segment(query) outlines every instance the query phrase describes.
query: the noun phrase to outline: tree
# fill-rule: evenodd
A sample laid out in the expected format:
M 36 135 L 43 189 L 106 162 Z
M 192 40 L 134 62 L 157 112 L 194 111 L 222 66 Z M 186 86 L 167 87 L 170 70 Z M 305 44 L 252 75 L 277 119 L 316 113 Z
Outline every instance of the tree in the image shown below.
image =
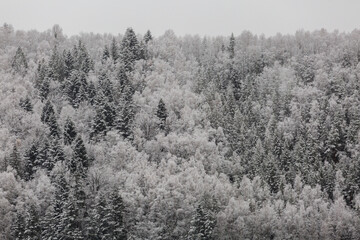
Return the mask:
M 17 144 L 14 144 L 13 149 L 10 155 L 8 164 L 15 170 L 16 170 L 17 173 L 21 178 L 23 174 L 22 169 L 20 158 L 20 153 L 19 155 Z
M 230 38 L 230 42 L 228 48 L 229 55 L 230 59 L 233 59 L 235 55 L 235 41 L 234 34 L 232 33 Z
M 65 122 L 63 136 L 65 146 L 66 145 L 71 145 L 72 143 L 75 139 L 77 134 L 74 122 L 68 117 Z
M 115 62 L 117 61 L 119 57 L 119 53 L 118 46 L 116 42 L 115 38 L 113 38 L 112 41 L 110 49 L 110 53 L 113 60 Z
M 139 59 L 140 51 L 139 44 L 136 36 L 135 33 L 132 28 L 128 28 L 126 31 L 121 43 L 121 58 L 125 65 L 126 72 L 127 71 L 132 71 L 133 69 L 134 62 Z
M 199 203 L 197 207 L 195 213 L 191 222 L 192 225 L 190 229 L 189 234 L 190 239 L 208 240 L 213 238 L 212 236 L 214 227 L 215 227 L 216 222 L 212 212 L 203 205 L 205 203 Z
M 33 106 L 32 106 L 30 98 L 28 96 L 24 99 L 21 98 L 19 103 L 20 107 L 22 107 L 25 111 L 30 112 L 32 112 L 33 108 Z
M 149 29 L 145 34 L 144 37 L 144 41 L 146 44 L 153 39 L 152 36 L 151 32 L 150 31 Z
M 12 223 L 11 234 L 14 238 L 14 239 L 19 240 L 25 239 L 25 218 L 23 213 L 19 211 L 17 211 L 15 217 L 15 218 Z
M 39 154 L 37 144 L 32 144 L 32 146 L 26 152 L 24 156 L 24 179 L 27 180 L 31 180 L 35 171 L 37 166 L 38 156 Z
M 36 207 L 34 204 L 30 204 L 30 205 L 27 210 L 25 220 L 25 226 L 24 239 L 28 240 L 39 239 L 40 239 L 41 233 L 39 217 Z
M 165 104 L 161 98 L 157 107 L 157 110 L 156 115 L 160 121 L 159 126 L 159 127 L 161 130 L 165 130 L 166 124 L 166 119 L 168 116 L 167 110 Z
M 22 75 L 25 75 L 27 71 L 28 67 L 28 64 L 24 53 L 21 47 L 18 47 L 18 48 L 12 61 L 11 66 L 14 71 Z
M 81 136 L 78 136 L 74 142 L 73 145 L 73 155 L 69 162 L 68 167 L 71 173 L 75 174 L 77 176 L 83 177 L 85 176 L 90 165 L 89 158 L 88 158 L 85 146 Z

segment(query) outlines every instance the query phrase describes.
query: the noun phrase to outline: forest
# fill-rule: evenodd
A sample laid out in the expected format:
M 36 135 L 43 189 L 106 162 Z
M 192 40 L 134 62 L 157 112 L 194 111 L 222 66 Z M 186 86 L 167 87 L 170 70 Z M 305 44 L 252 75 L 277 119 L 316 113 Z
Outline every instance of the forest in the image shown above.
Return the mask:
M 293 239 L 356 240 L 360 238 L 360 30 L 344 33 L 322 29 L 312 32 L 301 30 L 291 35 L 255 35 L 247 31 L 239 35 L 213 37 L 193 35 L 177 36 L 171 29 L 156 38 L 150 31 L 138 33 L 130 27 L 117 35 L 88 33 L 66 36 L 59 24 L 44 32 L 15 30 L 13 26 L 5 23 L 0 28 L 0 240 L 67 240 L 168 239 L 253 239 Z

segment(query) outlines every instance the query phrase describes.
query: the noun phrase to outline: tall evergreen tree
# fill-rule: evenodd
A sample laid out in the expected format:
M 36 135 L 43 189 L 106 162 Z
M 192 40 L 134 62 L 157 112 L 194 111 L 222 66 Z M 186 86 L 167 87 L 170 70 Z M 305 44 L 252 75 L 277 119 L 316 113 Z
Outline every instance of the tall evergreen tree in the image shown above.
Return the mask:
M 28 97 L 24 97 L 26 98 L 24 99 L 21 98 L 19 103 L 20 107 L 22 107 L 25 111 L 30 112 L 32 112 L 33 108 L 30 98 L 27 96 Z
M 27 180 L 31 180 L 35 171 L 37 166 L 38 156 L 39 154 L 37 144 L 32 144 L 32 146 L 26 152 L 24 156 L 24 179 Z
M 156 115 L 160 121 L 159 126 L 159 127 L 161 130 L 165 130 L 166 124 L 166 119 L 168 116 L 167 110 L 165 104 L 161 98 L 157 107 L 157 110 Z
M 146 44 L 153 39 L 152 35 L 149 29 L 145 34 L 144 37 L 144 41 Z
M 65 146 L 66 145 L 71 145 L 73 141 L 74 141 L 77 134 L 74 122 L 68 117 L 65 122 L 63 136 Z
M 234 58 L 235 54 L 235 41 L 234 34 L 232 33 L 230 38 L 230 42 L 228 48 L 229 56 L 232 60 Z
M 28 64 L 24 53 L 21 47 L 18 47 L 18 48 L 12 61 L 11 66 L 14 71 L 23 75 L 25 75 L 28 68 Z
M 124 61 L 126 71 L 131 71 L 133 70 L 133 66 L 135 61 L 140 59 L 140 50 L 138 41 L 136 36 L 135 33 L 132 28 L 128 28 L 126 31 L 121 43 L 121 56 L 123 63 Z
M 114 37 L 112 40 L 112 41 L 110 49 L 110 53 L 113 60 L 115 63 L 118 60 L 119 56 L 119 51 L 117 43 Z

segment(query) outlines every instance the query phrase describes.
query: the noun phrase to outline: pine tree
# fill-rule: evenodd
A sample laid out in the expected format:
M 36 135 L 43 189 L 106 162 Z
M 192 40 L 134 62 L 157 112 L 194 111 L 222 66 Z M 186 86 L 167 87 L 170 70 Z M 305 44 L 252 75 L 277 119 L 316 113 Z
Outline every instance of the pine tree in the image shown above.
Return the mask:
M 118 46 L 116 42 L 115 38 L 113 38 L 112 41 L 110 49 L 111 56 L 114 62 L 116 62 L 117 61 L 119 57 L 119 53 Z
M 53 50 L 52 55 L 50 58 L 48 66 L 48 77 L 56 81 L 58 81 L 62 82 L 64 79 L 65 74 L 63 73 L 65 72 L 64 61 L 62 57 L 59 53 L 57 49 L 57 45 L 55 45 Z
M 152 36 L 151 32 L 150 31 L 149 29 L 145 34 L 144 37 L 144 41 L 146 44 L 153 39 Z
M 81 222 L 79 218 L 79 210 L 80 210 L 77 205 L 77 200 L 75 194 L 73 190 L 70 190 L 69 193 L 68 197 L 64 203 L 63 207 L 63 211 L 61 215 L 61 220 L 59 225 L 62 226 L 61 237 L 60 239 L 66 239 L 73 240 L 84 239 L 83 232 L 82 234 Z
M 135 113 L 135 107 L 133 103 L 132 96 L 133 92 L 131 86 L 127 86 L 124 90 L 121 101 L 121 108 L 119 111 L 116 123 L 117 128 L 124 138 L 131 138 L 132 133 L 132 129 L 131 127 L 132 123 Z
M 25 239 L 25 218 L 23 213 L 18 211 L 17 211 L 15 215 L 15 217 L 12 223 L 11 229 L 11 233 L 12 237 L 16 240 L 21 240 Z
M 197 207 L 195 213 L 191 222 L 191 226 L 188 236 L 189 234 L 189 239 L 204 240 L 208 240 L 213 239 L 212 234 L 213 234 L 213 230 L 215 226 L 215 219 L 212 212 L 204 206 L 204 203 L 200 203 Z
M 18 48 L 12 61 L 11 66 L 14 71 L 20 74 L 25 75 L 28 68 L 28 64 L 24 53 L 21 47 L 18 47 Z
M 32 179 L 33 175 L 36 170 L 38 157 L 39 154 L 37 144 L 32 144 L 32 146 L 26 152 L 24 156 L 24 179 L 27 181 Z
M 21 177 L 23 176 L 22 168 L 20 160 L 20 155 L 18 151 L 17 144 L 14 144 L 13 149 L 10 155 L 8 164 L 15 170 L 16 170 L 17 174 Z
M 156 115 L 160 121 L 159 126 L 159 127 L 161 130 L 165 130 L 166 124 L 166 119 L 168 116 L 167 110 L 165 104 L 161 98 L 158 104 Z
M 112 239 L 117 240 L 123 240 L 127 239 L 127 235 L 125 226 L 124 225 L 124 217 L 125 209 L 122 197 L 121 197 L 117 188 L 114 188 L 110 194 L 109 199 L 110 211 L 110 215 L 111 217 L 109 222 Z
M 69 51 L 65 51 L 65 49 L 63 53 L 64 63 L 64 78 L 68 79 L 71 75 L 71 72 L 75 69 L 73 56 L 70 50 Z
M 39 91 L 39 94 L 42 102 L 46 100 L 47 99 L 50 92 L 50 81 L 51 81 L 49 77 L 45 77 L 41 83 Z
M 41 232 L 40 226 L 39 215 L 34 204 L 31 204 L 28 208 L 26 213 L 25 222 L 25 226 L 24 239 L 27 240 L 40 240 Z
M 76 175 L 77 176 L 84 177 L 86 174 L 90 164 L 89 161 L 84 143 L 81 137 L 82 136 L 78 136 L 74 142 L 73 145 L 73 155 L 68 164 L 68 167 L 71 173 Z
M 107 45 L 105 45 L 104 50 L 102 56 L 102 61 L 103 63 L 107 61 L 110 57 L 110 53 L 109 49 Z
M 139 44 L 136 36 L 135 33 L 132 28 L 128 28 L 122 40 L 121 47 L 121 58 L 125 65 L 126 72 L 127 71 L 131 71 L 133 70 L 133 66 L 135 61 L 140 59 L 140 53 Z
M 33 108 L 33 106 L 32 106 L 30 98 L 28 96 L 24 99 L 21 98 L 19 103 L 20 107 L 24 109 L 24 110 L 28 112 L 32 112 Z
M 228 48 L 229 55 L 230 59 L 233 59 L 235 55 L 235 41 L 234 34 L 232 33 L 230 38 L 230 42 Z
M 77 134 L 74 122 L 68 116 L 65 123 L 63 137 L 65 146 L 66 145 L 71 145 L 72 143 L 75 139 Z
M 51 204 L 48 208 L 45 216 L 42 222 L 43 229 L 42 234 L 42 239 L 66 239 L 63 233 L 65 228 L 63 220 L 63 213 L 65 204 L 68 198 L 69 192 L 70 190 L 69 185 L 65 178 L 65 173 L 60 171 L 60 174 L 56 174 L 53 178 L 53 184 L 55 188 Z
M 49 152 L 49 157 L 47 161 L 43 162 L 43 163 L 42 167 L 48 171 L 50 172 L 53 168 L 54 166 L 57 162 L 61 162 L 65 160 L 65 156 L 63 148 L 61 145 L 59 140 L 57 139 L 53 139 L 50 144 L 48 154 Z

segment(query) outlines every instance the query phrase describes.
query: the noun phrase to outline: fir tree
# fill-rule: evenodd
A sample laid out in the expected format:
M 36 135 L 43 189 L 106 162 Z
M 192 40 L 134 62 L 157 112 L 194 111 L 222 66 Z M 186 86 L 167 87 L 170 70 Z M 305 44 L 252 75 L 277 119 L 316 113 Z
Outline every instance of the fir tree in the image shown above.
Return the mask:
M 228 48 L 229 56 L 232 60 L 234 58 L 235 54 L 235 39 L 233 33 L 232 33 L 230 38 L 230 42 Z
M 110 53 L 113 60 L 115 62 L 117 61 L 119 57 L 119 53 L 118 46 L 116 42 L 115 38 L 113 38 L 112 41 L 110 49 Z
M 89 161 L 84 143 L 81 137 L 82 136 L 78 136 L 74 142 L 73 145 L 73 155 L 69 163 L 69 168 L 70 172 L 78 176 L 84 177 L 90 164 Z
M 36 170 L 39 152 L 38 153 L 38 148 L 36 144 L 32 144 L 32 146 L 26 152 L 24 156 L 24 179 L 27 181 L 32 179 L 33 175 Z
M 156 115 L 160 121 L 159 123 L 159 127 L 161 130 L 165 130 L 166 124 L 166 119 L 168 116 L 167 110 L 165 104 L 161 98 L 158 104 Z
M 73 56 L 71 52 L 72 51 L 65 51 L 65 49 L 63 54 L 64 62 L 64 78 L 68 78 L 71 76 L 71 72 L 75 69 Z
M 122 40 L 121 47 L 121 56 L 123 63 L 124 61 L 126 71 L 131 71 L 133 70 L 133 66 L 135 61 L 140 59 L 139 53 L 140 54 L 139 44 L 136 36 L 135 33 L 132 28 L 128 28 Z
M 146 44 L 153 39 L 152 36 L 151 32 L 150 31 L 149 29 L 145 34 L 144 37 L 144 41 Z
M 17 211 L 15 215 L 15 217 L 12 223 L 11 229 L 11 233 L 12 237 L 16 240 L 21 240 L 25 239 L 25 218 L 23 213 L 18 211 Z
M 24 99 L 20 99 L 19 105 L 26 111 L 28 112 L 32 112 L 33 108 L 33 106 L 32 106 L 30 98 L 28 96 Z
M 215 226 L 215 219 L 212 213 L 209 209 L 204 208 L 204 203 L 200 203 L 197 207 L 195 213 L 191 222 L 192 225 L 190 229 L 189 234 L 190 239 L 203 240 L 208 240 L 213 239 L 212 234 L 213 234 L 213 230 Z
M 73 141 L 74 141 L 77 134 L 74 122 L 68 117 L 65 123 L 63 137 L 65 146 L 66 145 L 71 145 Z
M 103 63 L 107 61 L 110 57 L 110 52 L 107 45 L 106 44 L 102 55 L 102 61 Z
M 28 68 L 28 64 L 24 53 L 21 47 L 18 47 L 18 48 L 12 61 L 11 66 L 14 71 L 23 75 L 25 75 Z
M 31 204 L 28 208 L 26 213 L 25 222 L 25 226 L 24 239 L 29 240 L 40 240 L 41 232 L 40 226 L 39 215 L 34 204 Z
M 10 155 L 8 164 L 15 170 L 16 170 L 17 174 L 21 177 L 23 176 L 22 168 L 20 160 L 20 155 L 18 151 L 17 144 L 14 144 L 13 149 Z

